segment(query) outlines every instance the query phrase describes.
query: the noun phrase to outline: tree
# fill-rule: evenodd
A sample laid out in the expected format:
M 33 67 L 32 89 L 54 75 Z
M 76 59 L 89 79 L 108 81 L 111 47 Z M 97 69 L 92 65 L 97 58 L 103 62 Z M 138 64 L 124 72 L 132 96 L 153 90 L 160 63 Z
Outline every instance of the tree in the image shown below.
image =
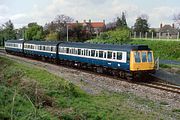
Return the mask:
M 122 19 L 121 17 L 122 21 L 122 27 L 127 27 L 126 17 L 124 11 L 122 14 Z
M 81 24 L 77 23 L 75 27 L 73 28 L 72 32 L 74 33 L 74 37 L 75 37 L 79 40 L 83 39 L 82 38 L 81 36 L 83 36 L 82 33 L 83 26 Z
M 117 17 L 116 27 L 117 26 L 118 27 L 122 27 L 122 21 L 120 17 Z
M 28 27 L 25 31 L 25 39 L 28 40 L 40 40 L 44 39 L 43 29 L 44 28 L 36 23 L 30 23 L 29 22 Z
M 49 41 L 50 40 L 54 40 L 52 41 L 57 40 L 58 40 L 58 33 L 49 33 L 46 37 L 45 39 Z
M 127 28 L 127 26 L 126 17 L 124 12 L 122 12 L 122 16 L 121 17 L 117 17 L 116 26 L 119 28 Z
M 136 21 L 134 25 L 134 31 L 138 33 L 136 34 L 139 35 L 141 33 L 145 35 L 145 33 L 149 31 L 149 29 L 148 20 L 142 17 L 138 17 L 136 20 Z
M 3 29 L 2 31 L 3 37 L 5 40 L 16 39 L 16 31 L 15 33 L 13 22 L 12 24 L 11 20 L 8 21 L 4 24 L 2 25 Z
M 176 14 L 174 14 L 174 16 L 173 20 L 180 26 L 180 13 Z
M 16 38 L 19 39 L 25 39 L 25 31 L 28 29 L 25 27 L 21 27 L 23 28 L 16 29 Z
M 58 33 L 59 38 L 58 39 L 58 40 L 62 39 L 61 40 L 65 38 L 67 33 L 67 24 L 71 22 L 73 22 L 73 18 L 70 17 L 65 15 L 57 15 L 55 19 L 51 22 L 46 24 L 45 27 L 45 33 L 50 34 L 54 33 Z

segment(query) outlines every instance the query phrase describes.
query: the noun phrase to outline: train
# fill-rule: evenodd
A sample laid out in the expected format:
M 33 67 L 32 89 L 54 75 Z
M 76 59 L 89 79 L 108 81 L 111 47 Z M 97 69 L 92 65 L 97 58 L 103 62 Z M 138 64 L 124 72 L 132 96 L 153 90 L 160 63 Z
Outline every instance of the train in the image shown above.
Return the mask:
M 52 41 L 34 41 L 14 40 L 9 40 L 5 42 L 5 49 L 7 53 L 12 54 L 39 59 L 49 62 L 54 62 L 60 64 L 71 66 L 79 68 L 86 68 L 102 73 L 110 73 L 119 77 L 128 79 L 132 80 L 136 78 L 138 78 L 150 73 L 154 73 L 155 71 L 155 62 L 153 52 L 147 45 L 126 45 L 104 44 L 86 43 L 74 42 Z

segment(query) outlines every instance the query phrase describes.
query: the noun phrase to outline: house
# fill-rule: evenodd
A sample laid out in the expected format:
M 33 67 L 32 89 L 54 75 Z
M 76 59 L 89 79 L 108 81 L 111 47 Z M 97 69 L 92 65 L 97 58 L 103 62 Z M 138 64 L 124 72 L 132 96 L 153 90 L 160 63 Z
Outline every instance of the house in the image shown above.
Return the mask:
M 160 25 L 160 30 L 159 28 L 158 34 L 159 38 L 164 39 L 172 39 L 170 38 L 175 39 L 179 36 L 178 30 L 176 29 L 174 24 L 171 25 L 173 26 L 169 25 L 168 24 L 163 26 L 162 22 Z
M 104 22 L 91 22 L 91 20 L 87 21 L 85 20 L 81 23 L 80 24 L 77 20 L 76 23 L 69 23 L 68 26 L 69 24 L 69 29 L 72 29 L 78 25 L 80 25 L 84 28 L 83 29 L 86 33 L 90 33 L 94 35 L 98 35 L 105 30 L 106 26 L 105 24 L 105 20 L 102 21 Z

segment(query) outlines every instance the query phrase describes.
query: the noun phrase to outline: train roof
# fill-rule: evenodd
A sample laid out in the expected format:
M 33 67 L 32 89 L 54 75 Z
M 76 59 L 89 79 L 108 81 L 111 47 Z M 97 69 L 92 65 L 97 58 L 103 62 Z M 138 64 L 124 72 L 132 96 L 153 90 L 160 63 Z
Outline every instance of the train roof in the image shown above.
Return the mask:
M 87 43 L 71 42 L 64 42 L 60 44 L 60 46 L 69 47 L 84 48 L 92 49 L 107 50 L 121 51 L 125 51 L 138 50 L 150 50 L 147 45 L 130 45 L 126 44 L 128 45 L 124 45 L 116 44 L 117 45 L 113 44 L 103 44 Z
M 31 44 L 44 45 L 55 46 L 59 44 L 61 45 L 59 46 L 68 47 L 83 48 L 92 49 L 107 50 L 120 51 L 124 51 L 139 50 L 150 50 L 150 48 L 146 45 L 133 45 L 125 44 L 127 45 L 113 44 L 101 44 L 89 43 L 75 42 L 71 42 L 55 41 L 31 41 L 15 40 L 10 40 L 6 42 L 20 43 L 24 43 L 22 42 Z
M 58 41 L 25 41 L 25 43 L 31 44 L 44 45 L 55 46 L 60 43 L 62 42 Z
M 4 42 L 13 43 L 23 43 L 25 41 L 23 40 L 8 40 Z

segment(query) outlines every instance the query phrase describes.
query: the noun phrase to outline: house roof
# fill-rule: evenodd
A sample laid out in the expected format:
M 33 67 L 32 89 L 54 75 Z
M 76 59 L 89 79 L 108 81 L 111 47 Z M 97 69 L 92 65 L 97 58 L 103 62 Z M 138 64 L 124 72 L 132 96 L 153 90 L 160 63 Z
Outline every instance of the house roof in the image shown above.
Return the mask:
M 70 28 L 76 27 L 78 24 L 83 26 L 84 25 L 88 25 L 94 28 L 104 28 L 105 27 L 105 23 L 103 22 L 93 22 L 89 23 L 91 22 L 88 22 L 84 23 L 69 23 L 67 24 L 71 27 Z
M 91 25 L 93 28 L 101 28 L 105 27 L 105 23 L 103 22 L 92 22 Z
M 160 28 L 159 32 L 164 33 L 177 34 L 178 34 L 178 31 L 170 25 L 165 25 L 161 28 Z

